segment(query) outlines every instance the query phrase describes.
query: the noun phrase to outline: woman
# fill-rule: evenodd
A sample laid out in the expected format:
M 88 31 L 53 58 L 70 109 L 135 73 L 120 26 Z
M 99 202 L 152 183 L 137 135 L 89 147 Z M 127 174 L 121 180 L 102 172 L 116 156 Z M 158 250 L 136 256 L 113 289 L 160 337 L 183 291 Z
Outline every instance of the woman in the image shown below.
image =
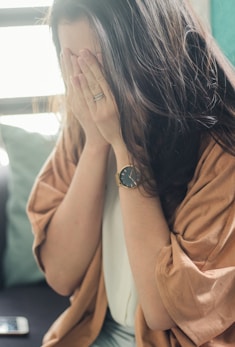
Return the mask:
M 71 306 L 55 323 L 44 338 L 43 346 L 89 347 L 126 346 L 186 347 L 197 346 L 230 346 L 235 345 L 235 156 L 235 77 L 233 71 L 198 22 L 188 4 L 181 0 L 55 0 L 50 13 L 50 22 L 66 88 L 66 116 L 61 135 L 56 147 L 37 178 L 29 200 L 28 211 L 35 235 L 34 249 L 39 264 L 45 273 L 48 283 L 61 295 L 71 295 Z

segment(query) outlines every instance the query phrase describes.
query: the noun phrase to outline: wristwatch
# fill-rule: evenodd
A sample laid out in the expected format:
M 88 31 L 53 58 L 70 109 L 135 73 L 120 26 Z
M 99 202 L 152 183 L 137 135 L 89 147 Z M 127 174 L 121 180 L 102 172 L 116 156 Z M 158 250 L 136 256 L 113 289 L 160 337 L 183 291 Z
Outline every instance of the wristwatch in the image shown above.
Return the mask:
M 134 188 L 138 187 L 141 181 L 141 174 L 138 168 L 133 165 L 129 165 L 122 168 L 121 171 L 116 173 L 116 181 L 118 186 L 122 186 L 126 188 Z

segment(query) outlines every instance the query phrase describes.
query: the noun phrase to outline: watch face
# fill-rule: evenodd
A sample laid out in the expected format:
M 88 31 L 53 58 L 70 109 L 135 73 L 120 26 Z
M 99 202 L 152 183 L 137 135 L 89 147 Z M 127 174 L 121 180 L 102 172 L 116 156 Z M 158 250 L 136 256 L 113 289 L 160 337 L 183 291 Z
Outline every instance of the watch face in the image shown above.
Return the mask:
M 120 183 L 124 186 L 129 188 L 133 188 L 137 187 L 140 181 L 141 175 L 138 169 L 133 166 L 128 166 L 124 168 L 123 168 L 120 173 Z

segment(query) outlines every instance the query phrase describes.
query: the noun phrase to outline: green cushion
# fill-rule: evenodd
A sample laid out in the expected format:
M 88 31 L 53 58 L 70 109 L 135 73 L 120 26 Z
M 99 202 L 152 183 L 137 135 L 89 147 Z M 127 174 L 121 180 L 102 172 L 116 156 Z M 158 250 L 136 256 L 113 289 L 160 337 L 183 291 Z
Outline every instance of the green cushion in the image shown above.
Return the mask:
M 224 1 L 218 0 L 212 0 L 211 3 L 211 18 L 212 32 L 218 44 L 224 53 L 231 62 L 231 63 L 235 65 L 235 21 L 234 17 L 235 11 L 235 0 L 228 0 Z
M 1 124 L 0 127 L 1 135 L 4 145 L 9 157 L 10 166 L 9 189 L 9 198 L 7 204 L 7 229 L 6 250 L 4 256 L 4 284 L 8 287 L 13 285 L 30 283 L 44 279 L 43 273 L 38 269 L 32 253 L 33 236 L 30 224 L 26 212 L 26 206 L 27 200 L 36 176 L 49 154 L 52 150 L 56 140 L 56 136 L 44 136 L 38 133 L 31 133 L 17 127 Z

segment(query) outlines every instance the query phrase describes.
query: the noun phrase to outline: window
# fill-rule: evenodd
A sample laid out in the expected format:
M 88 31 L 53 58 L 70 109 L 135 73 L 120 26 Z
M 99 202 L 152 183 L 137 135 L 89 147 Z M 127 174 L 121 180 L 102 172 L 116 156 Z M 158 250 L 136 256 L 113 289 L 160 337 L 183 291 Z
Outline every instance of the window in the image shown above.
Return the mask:
M 59 124 L 57 115 L 48 112 L 47 107 L 47 103 L 48 97 L 64 93 L 64 87 L 60 72 L 54 47 L 52 43 L 51 34 L 48 25 L 42 25 L 42 21 L 47 11 L 53 0 L 0 0 L 0 41 L 1 45 L 0 66 L 0 123 L 17 126 L 32 132 L 39 132 L 43 134 L 55 134 L 58 130 Z M 6 165 L 8 161 L 7 156 L 4 150 L 0 147 L 0 165 Z M 38 99 L 39 114 L 33 113 L 33 103 Z
M 60 76 L 57 60 L 53 47 L 48 26 L 44 25 L 35 25 L 30 26 L 18 26 L 0 27 L 0 34 L 1 49 L 0 62 L 0 94 L 2 99 L 13 98 L 17 98 L 52 95 L 59 94 L 63 92 L 62 82 Z
M 0 115 L 23 114 L 32 112 L 32 107 L 34 99 L 39 97 L 41 108 L 45 113 L 45 104 L 48 96 L 64 93 L 64 88 L 54 48 L 52 43 L 51 34 L 48 26 L 41 24 L 49 6 L 52 4 L 52 0 L 1 0 L 0 5 L 0 40 L 1 44 L 0 67 Z
M 43 6 L 45 7 L 50 6 L 53 2 L 53 0 L 1 0 L 0 8 L 14 8 L 33 7 L 39 7 Z

